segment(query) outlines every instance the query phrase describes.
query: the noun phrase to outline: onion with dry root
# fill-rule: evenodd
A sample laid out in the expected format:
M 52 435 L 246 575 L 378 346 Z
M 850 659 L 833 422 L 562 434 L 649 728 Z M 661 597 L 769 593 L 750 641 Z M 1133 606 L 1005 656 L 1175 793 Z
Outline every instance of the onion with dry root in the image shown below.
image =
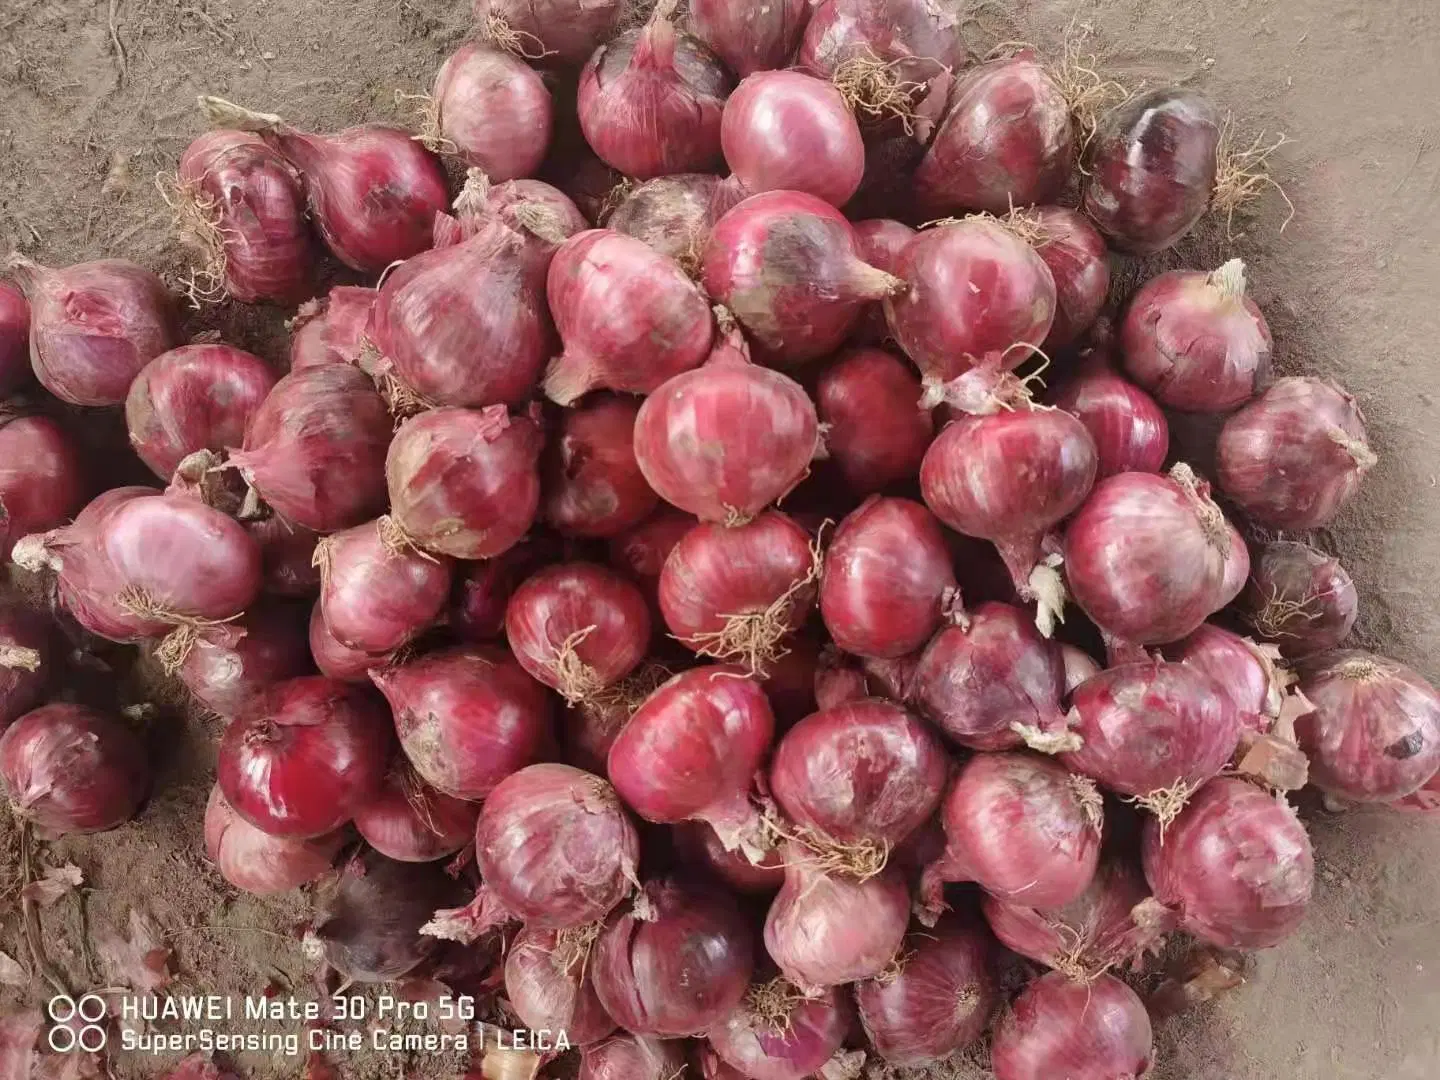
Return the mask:
M 1275 541 L 1261 546 L 1252 562 L 1251 573 L 1240 603 L 1245 618 L 1261 639 L 1275 643 L 1286 657 L 1296 658 L 1309 656 L 1342 644 L 1358 618 L 1358 598 L 1354 582 L 1338 559 L 1297 541 Z
M 456 155 L 469 166 L 481 168 L 492 181 L 501 182 L 532 175 L 543 160 L 550 143 L 553 107 L 550 94 L 539 74 L 520 58 L 482 43 L 466 42 L 446 59 L 437 74 L 432 93 L 425 98 L 424 125 L 420 139 L 434 152 Z

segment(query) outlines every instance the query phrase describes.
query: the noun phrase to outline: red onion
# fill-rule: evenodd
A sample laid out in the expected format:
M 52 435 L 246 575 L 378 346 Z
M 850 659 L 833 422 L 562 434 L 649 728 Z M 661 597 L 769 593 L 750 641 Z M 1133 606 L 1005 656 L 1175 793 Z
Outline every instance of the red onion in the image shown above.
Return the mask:
M 561 416 L 557 431 L 550 439 L 543 460 L 543 517 L 559 532 L 568 536 L 611 538 L 639 524 L 655 509 L 659 498 L 649 487 L 635 457 L 633 433 L 640 403 L 628 397 L 601 393 L 591 395 Z
M 652 179 L 632 189 L 606 219 L 607 228 L 639 239 L 661 254 L 670 257 L 688 273 L 694 273 L 714 221 L 739 200 L 738 183 L 709 174 L 685 173 Z
M 326 296 L 303 304 L 290 324 L 292 331 L 290 371 L 332 363 L 355 363 L 360 356 L 365 340 L 365 333 L 376 296 L 376 289 L 350 286 L 335 286 Z
M 634 453 L 647 482 L 663 499 L 707 521 L 739 524 L 749 520 L 794 488 L 804 477 L 820 445 L 818 421 L 813 403 L 799 384 L 781 373 L 747 362 L 742 342 L 736 352 L 725 342 L 701 369 L 675 376 L 649 396 L 640 409 L 634 428 Z
M 178 344 L 178 329 L 171 296 L 162 281 L 148 270 L 126 260 L 104 260 L 77 264 L 61 270 L 50 269 L 14 254 L 4 266 L 14 276 L 30 305 L 30 359 L 35 375 L 46 390 L 69 404 L 95 406 L 122 404 L 133 379 L 150 360 Z
M 720 136 L 727 164 L 747 192 L 791 191 L 808 193 L 836 207 L 844 205 L 858 190 L 865 168 L 865 149 L 858 124 L 842 93 L 831 83 L 798 71 L 760 71 L 745 77 L 725 103 Z
M 1057 297 L 1055 319 L 1044 343 L 1045 348 L 1052 351 L 1075 342 L 1093 326 L 1106 302 L 1110 283 L 1108 252 L 1104 239 L 1085 215 L 1066 207 L 1042 206 L 1030 213 L 1040 233 L 1035 242 L 1037 252 L 1050 270 L 1056 285 Z
M 543 440 L 537 425 L 527 416 L 511 416 L 502 404 L 479 410 L 444 408 L 427 411 L 405 422 L 394 436 L 385 464 L 394 522 L 409 541 L 429 551 L 462 559 L 492 558 L 514 546 L 530 528 L 538 510 L 540 495 L 538 460 Z
M 289 605 L 260 604 L 236 620 L 202 630 L 176 673 L 196 700 L 222 717 L 236 717 L 272 684 L 312 672 L 304 611 Z
M 1358 596 L 1352 579 L 1339 560 L 1297 541 L 1272 541 L 1259 549 L 1240 605 L 1245 617 L 1261 639 L 1276 643 L 1284 655 L 1294 658 L 1308 656 L 1338 646 L 1349 634 L 1358 616 Z
M 1081 895 L 1092 880 L 1098 863 L 1104 815 L 1102 798 L 1091 782 L 1076 776 L 1055 760 L 1026 753 L 985 753 L 973 757 L 960 769 L 941 810 L 948 845 L 940 859 L 925 868 L 921 886 L 922 909 L 930 920 L 943 909 L 942 888 L 945 881 L 977 881 L 990 895 L 1041 908 L 1061 908 Z
M 915 235 L 915 231 L 900 222 L 883 217 L 852 222 L 859 254 L 863 261 L 888 273 L 894 273 L 903 252 Z M 874 302 L 868 306 L 851 339 L 856 344 L 882 344 L 891 337 L 882 302 Z
M 22 385 L 29 376 L 29 335 L 30 313 L 29 305 L 19 290 L 0 281 L 0 395 L 5 395 Z
M 749 799 L 750 785 L 774 738 L 774 717 L 761 686 L 731 666 L 704 666 L 684 672 L 667 681 L 637 710 L 612 745 L 607 765 L 608 777 L 626 804 L 647 821 L 670 824 L 688 820 L 704 821 L 717 832 L 728 851 L 743 848 L 753 863 L 760 861 L 768 848 L 759 812 Z
M 506 650 L 489 647 L 462 647 L 431 653 L 397 666 L 370 671 L 371 679 L 389 701 L 402 748 L 422 778 L 442 792 L 463 800 L 484 799 L 502 780 L 540 758 L 550 739 L 550 701 L 544 689 L 527 675 Z
M 1189 636 L 1164 648 L 1163 653 L 1166 659 L 1193 667 L 1209 676 L 1231 701 L 1237 710 L 1242 727 L 1266 734 L 1280 715 L 1286 688 L 1292 680 L 1290 673 L 1277 668 L 1278 652 L 1272 647 L 1259 645 L 1251 639 L 1206 622 Z
M 530 540 L 523 540 L 502 554 L 482 562 L 461 564 L 457 569 L 457 586 L 447 621 L 449 627 L 462 641 L 483 643 L 499 640 L 504 632 L 505 609 L 515 588 L 541 564 L 557 554 L 550 551 L 548 545 Z
M 810 13 L 808 0 L 780 0 L 776 3 L 756 5 L 738 4 L 725 0 L 692 0 L 689 9 L 689 24 L 694 34 L 720 57 L 728 68 L 743 79 L 757 72 L 777 70 L 786 67 L 797 48 Z
M 1115 372 L 1097 352 L 1086 362 L 1075 375 L 1046 397 L 1046 403 L 1076 416 L 1090 433 L 1097 450 L 1097 481 L 1126 472 L 1159 472 L 1169 451 L 1169 428 L 1163 412 L 1150 396 Z
M 979 1041 L 998 1003 L 998 989 L 991 969 L 993 942 L 979 922 L 953 915 L 944 917 L 933 929 L 915 932 L 907 937 L 895 969 L 855 985 L 855 997 L 866 1034 L 879 1055 L 891 1065 L 918 1067 L 936 1065 L 956 1051 Z
M 1058 909 L 1042 910 L 985 895 L 982 900 L 985 917 L 1001 943 L 1016 953 L 1079 981 L 1089 981 L 1110 969 L 1139 958 L 1148 950 L 1159 948 L 1166 933 L 1176 926 L 1171 914 L 1151 897 L 1139 870 L 1128 859 L 1110 858 L 1103 861 L 1088 888 L 1077 899 Z
M 1151 1023 L 1143 1001 L 1126 985 L 1108 974 L 1089 982 L 1076 982 L 1055 971 L 1032 982 L 1000 1019 L 991 1045 L 991 1068 L 997 1080 L 1052 1080 L 1062 1076 L 1069 1080 L 1125 1080 L 1146 1075 L 1154 1059 Z
M 403 646 L 432 624 L 447 604 L 453 571 L 451 562 L 415 551 L 396 531 L 391 520 L 386 518 L 326 537 L 316 547 L 315 560 L 322 570 L 321 609 L 329 633 L 345 647 L 373 654 L 389 653 Z
M 1130 472 L 1102 480 L 1068 525 L 1064 542 L 1065 576 L 1073 598 L 1098 627 L 1116 641 L 1138 645 L 1163 644 L 1184 637 L 1226 603 L 1227 568 L 1240 541 L 1209 494 L 1209 486 L 1181 462 L 1167 476 Z
M 745 525 L 732 528 L 706 523 L 699 524 L 674 547 L 666 561 L 659 583 L 659 603 L 667 627 L 676 639 L 699 655 L 739 663 L 763 677 L 790 635 L 800 628 L 814 607 L 819 563 L 809 535 L 788 516 L 773 510 Z
M 763 943 L 784 976 L 811 997 L 826 987 L 837 986 L 878 975 L 897 958 L 910 917 L 911 897 L 901 872 L 888 866 L 875 875 L 860 880 L 843 873 L 828 874 L 807 849 L 794 844 L 786 844 L 786 881 L 770 906 L 765 923 Z
M 1022 363 L 1049 335 L 1057 307 L 1056 282 L 1041 255 L 1003 223 L 976 217 L 922 231 L 904 251 L 894 272 L 910 287 L 886 301 L 887 318 L 896 340 L 925 375 L 948 380 L 981 363 L 1010 369 Z
M 664 621 L 658 607 L 659 579 L 671 551 L 697 524 L 695 517 L 663 504 L 651 516 L 634 528 L 612 539 L 609 545 L 611 563 L 629 574 L 641 587 L 650 602 L 657 621 Z
M 547 296 L 565 351 L 551 364 L 545 375 L 545 395 L 561 405 L 570 405 L 591 389 L 608 389 L 648 394 L 674 376 L 697 367 L 708 357 L 714 334 L 714 320 L 705 297 L 675 262 L 637 238 L 602 228 L 575 235 L 557 250 L 548 270 Z
M 273 509 L 297 525 L 319 532 L 329 532 L 360 524 L 384 508 L 384 460 L 393 426 L 389 412 L 367 376 L 350 365 L 332 364 L 301 370 L 281 378 L 247 425 L 243 451 L 230 453 L 229 460 Z
M 57 656 L 52 647 L 52 626 L 40 614 L 16 603 L 0 600 L 0 732 L 15 718 L 37 707 L 50 681 Z
M 595 49 L 610 36 L 618 20 L 627 9 L 622 0 L 474 0 L 474 14 L 483 32 L 501 46 L 528 58 L 543 59 L 559 65 L 576 65 L 585 61 Z
M 263 896 L 287 891 L 312 882 L 327 872 L 346 839 L 345 833 L 339 830 L 309 840 L 271 836 L 242 819 L 225 799 L 218 783 L 211 789 L 204 820 L 204 844 L 206 853 L 227 882 L 244 891 Z
M 687 1060 L 684 1043 L 677 1040 L 661 1040 L 622 1034 L 600 1043 L 583 1047 L 577 1080 L 674 1080 L 685 1075 Z
M 225 344 L 187 345 L 162 354 L 145 366 L 132 382 L 124 405 L 131 446 L 156 475 L 168 481 L 183 458 L 199 450 L 219 451 L 242 444 L 247 422 L 276 383 L 277 376 L 263 360 L 249 353 Z
M 520 585 L 509 600 L 505 620 L 506 637 L 519 663 L 533 678 L 553 688 L 573 704 L 593 697 L 632 672 L 644 657 L 650 641 L 651 623 L 645 598 L 640 589 L 613 571 L 591 563 L 573 562 L 547 566 Z
M 644 25 L 620 34 L 594 52 L 581 74 L 577 98 L 580 125 L 588 144 L 603 161 L 627 176 L 643 180 L 665 174 L 707 170 L 719 160 L 721 114 L 733 81 L 717 57 L 697 38 L 677 28 L 672 21 L 676 0 L 660 0 Z
M 866 673 L 857 659 L 840 652 L 834 645 L 828 645 L 820 654 L 814 671 L 813 694 L 816 707 L 822 711 L 878 695 L 871 693 Z
M 830 455 L 849 489 L 857 495 L 870 495 L 915 475 L 935 432 L 930 413 L 919 406 L 921 387 L 918 378 L 899 360 L 882 350 L 865 348 L 846 352 L 820 374 L 815 396 L 820 421 L 826 425 L 825 442 Z
M 204 262 L 190 284 L 191 295 L 199 299 L 231 298 L 242 303 L 271 302 L 289 306 L 313 294 L 314 255 L 301 178 L 283 156 L 255 135 L 237 130 L 210 131 L 191 142 L 180 158 L 173 203 L 182 238 L 197 248 Z
M 586 927 L 576 931 L 559 931 L 528 928 L 521 931 L 510 946 L 504 967 L 505 995 L 520 1023 L 531 1031 L 565 1032 L 568 1043 L 579 1046 L 593 1044 L 614 1032 L 616 1027 L 596 995 L 589 963 L 591 944 Z
M 20 415 L 0 408 L 0 560 L 9 560 L 13 546 L 23 537 L 55 529 L 75 514 L 83 504 L 87 485 L 79 452 L 69 434 L 49 417 Z
M 1028 48 L 1014 56 L 985 63 L 964 73 L 952 88 L 947 113 L 915 175 L 915 193 L 925 213 L 931 216 L 960 210 L 983 211 L 1002 216 L 1013 208 L 1053 202 L 1065 189 L 1073 163 L 1076 143 L 1070 105 L 1061 87 Z
M 431 862 L 454 854 L 473 841 L 480 806 L 451 797 L 427 785 L 403 758 L 392 764 L 382 788 L 356 811 L 353 822 L 364 841 L 388 858 L 404 862 Z
M 369 671 L 373 668 L 385 668 L 393 662 L 396 654 L 374 655 L 349 648 L 336 640 L 325 625 L 321 604 L 317 601 L 313 607 L 308 626 L 308 645 L 317 668 L 326 676 L 337 681 L 363 683 L 369 681 Z
M 100 832 L 115 827 L 133 817 L 150 788 L 151 774 L 144 745 L 132 730 L 109 714 L 81 705 L 54 703 L 17 717 L 0 735 L 0 786 L 8 797 L 13 814 L 55 834 Z
M 1237 778 L 1217 778 L 1202 788 L 1176 820 L 1163 830 L 1158 822 L 1147 823 L 1144 840 L 1144 871 L 1157 900 L 1178 912 L 1182 928 L 1207 942 L 1223 948 L 1265 948 L 1279 943 L 1297 928 L 1312 895 L 1314 868 L 1310 841 L 1303 825 L 1285 800 Z
M 1064 667 L 1064 695 L 1067 700 L 1076 688 L 1091 677 L 1100 673 L 1104 668 L 1088 652 L 1066 643 L 1059 643 Z
M 797 1080 L 822 1075 L 822 1070 L 841 1048 L 853 1024 L 854 1010 L 843 988 L 830 988 L 817 996 L 807 997 L 782 977 L 750 985 L 743 1002 L 722 1021 L 707 1032 L 708 1047 L 700 1052 L 704 1080 L 746 1080 Z
M 306 676 L 275 684 L 227 727 L 220 746 L 217 771 L 220 789 L 240 817 L 270 835 L 302 839 L 323 836 L 349 821 L 381 788 L 395 737 L 385 711 L 369 691 L 319 676 Z
M 593 950 L 593 980 L 600 1002 L 621 1027 L 636 1034 L 675 1038 L 706 1030 L 732 1013 L 745 994 L 753 968 L 753 936 L 747 918 L 731 903 L 715 893 L 669 880 L 647 881 L 633 911 L 619 910 L 611 915 Z
M 1024 611 L 1012 605 L 991 602 L 978 606 L 961 625 L 943 627 L 919 656 L 904 682 L 903 693 L 920 711 L 959 744 L 978 750 L 1003 750 L 1027 744 L 1050 753 L 1074 744 L 1060 705 L 1064 691 L 1065 665 L 1058 645 L 1042 637 Z
M 1403 664 L 1358 650 L 1339 650 L 1317 657 L 1303 666 L 1300 689 L 1315 710 L 1296 719 L 1296 733 L 1301 747 L 1310 757 L 1312 782 L 1327 794 L 1357 802 L 1392 801 L 1418 790 L 1440 770 L 1440 697 L 1425 679 Z
M 260 548 L 263 562 L 265 591 L 283 597 L 308 599 L 318 594 L 320 587 L 319 569 L 313 565 L 315 547 L 320 538 L 312 531 L 297 527 L 275 514 L 243 523 Z
M 329 249 L 350 268 L 373 274 L 429 248 L 435 215 L 444 211 L 448 202 L 444 170 L 438 160 L 402 129 L 372 124 L 349 128 L 332 135 L 307 134 L 291 127 L 278 116 L 250 111 L 223 99 L 202 96 L 201 107 L 212 126 L 258 133 L 302 174 L 311 213 Z
M 1280 529 L 1295 530 L 1321 527 L 1332 521 L 1342 506 L 1355 495 L 1365 475 L 1378 462 L 1366 439 L 1363 417 L 1352 396 L 1333 383 L 1316 378 L 1294 377 L 1278 380 L 1269 390 L 1228 419 L 1220 434 L 1217 449 L 1217 476 L 1221 490 L 1256 521 Z
M 837 349 L 854 328 L 868 302 L 890 297 L 905 286 L 900 279 L 860 260 L 854 231 L 838 210 L 812 195 L 799 192 L 773 191 L 749 197 L 722 216 L 713 228 L 703 258 L 702 281 L 708 294 L 728 307 L 755 340 L 766 358 L 787 366 L 826 355 Z
M 1122 325 L 1120 339 L 1127 373 L 1167 407 L 1193 412 L 1223 412 L 1245 403 L 1269 380 L 1272 339 L 1266 322 L 1255 302 L 1246 296 L 1245 263 L 1233 258 L 1215 271 L 1170 271 L 1147 282 L 1133 298 Z
M 1220 128 L 1215 106 L 1195 92 L 1179 89 L 1159 89 L 1134 98 L 1106 115 L 1089 147 L 1089 177 L 1082 207 L 1117 249 L 1140 255 L 1154 254 L 1169 247 L 1187 233 L 1204 213 L 1216 182 Z
M 735 892 L 760 896 L 772 896 L 783 884 L 785 875 L 783 856 L 778 848 L 771 849 L 760 864 L 753 864 L 740 852 L 727 850 L 717 833 L 707 824 L 698 821 L 682 823 L 673 827 L 677 847 L 685 858 L 685 866 L 705 872 Z
M 481 168 L 494 181 L 505 181 L 531 175 L 541 164 L 550 143 L 552 104 L 550 94 L 539 74 L 522 60 L 486 44 L 467 42 L 449 56 L 439 70 L 427 108 L 424 142 L 431 150 L 455 154 L 468 165 Z
M 817 710 L 815 690 L 822 649 L 813 637 L 802 633 L 790 637 L 785 644 L 784 652 L 769 665 L 761 683 L 775 715 L 777 734 L 784 732 Z

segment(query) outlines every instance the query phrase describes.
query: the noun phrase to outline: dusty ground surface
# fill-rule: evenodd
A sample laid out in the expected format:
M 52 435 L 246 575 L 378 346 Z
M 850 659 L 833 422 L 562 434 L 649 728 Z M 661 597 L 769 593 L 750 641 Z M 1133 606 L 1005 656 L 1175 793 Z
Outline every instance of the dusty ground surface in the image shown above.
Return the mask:
M 1298 212 L 1283 236 L 1275 232 L 1284 208 L 1272 201 L 1252 234 L 1228 245 L 1214 230 L 1161 261 L 1201 265 L 1232 250 L 1250 259 L 1253 288 L 1275 332 L 1282 367 L 1336 377 L 1361 398 L 1382 462 L 1359 500 L 1321 540 L 1343 555 L 1365 596 L 1358 640 L 1440 678 L 1440 634 L 1435 567 L 1440 560 L 1440 367 L 1433 359 L 1440 277 L 1440 7 L 1413 0 L 1109 0 L 1095 7 L 1032 1 L 979 6 L 968 32 L 979 44 L 1021 38 L 1052 44 L 1074 16 L 1091 25 L 1107 65 L 1130 80 L 1189 83 L 1212 93 L 1253 131 L 1283 132 L 1291 139 L 1274 160 Z M 324 130 L 362 119 L 397 117 L 395 90 L 418 91 L 467 28 L 462 0 L 0 0 L 0 245 L 55 263 L 116 254 L 172 271 L 178 259 L 152 180 L 200 129 L 194 95 L 214 92 Z M 1313 912 L 1299 936 L 1261 959 L 1252 982 L 1220 1005 L 1160 1030 L 1161 1077 L 1195 1080 L 1427 1080 L 1440 1074 L 1440 823 L 1371 811 L 1335 818 L 1311 810 L 1320 877 Z M 151 913 L 173 953 L 178 989 L 237 994 L 306 984 L 308 970 L 292 931 L 306 910 L 303 899 L 263 903 L 228 890 L 199 854 L 202 815 L 215 730 L 161 718 L 155 729 L 160 792 L 141 819 L 102 837 L 51 844 L 41 862 L 81 866 L 86 886 L 41 914 L 46 949 L 75 990 L 105 985 L 110 974 L 85 943 L 126 925 L 131 907 Z M 230 340 L 278 359 L 283 313 L 239 311 L 193 319 L 194 330 L 219 327 Z M 15 893 L 19 841 L 9 820 L 0 820 L 0 950 L 25 959 Z M 346 1076 L 396 1076 L 403 1062 L 391 1056 L 346 1065 Z M 297 1058 L 249 1059 L 252 1076 L 299 1076 Z M 0 1010 L 49 995 L 37 985 L 0 988 Z M 155 1062 L 120 1056 L 113 1063 L 121 1077 L 159 1075 Z M 416 1075 L 439 1075 L 435 1061 L 416 1059 Z

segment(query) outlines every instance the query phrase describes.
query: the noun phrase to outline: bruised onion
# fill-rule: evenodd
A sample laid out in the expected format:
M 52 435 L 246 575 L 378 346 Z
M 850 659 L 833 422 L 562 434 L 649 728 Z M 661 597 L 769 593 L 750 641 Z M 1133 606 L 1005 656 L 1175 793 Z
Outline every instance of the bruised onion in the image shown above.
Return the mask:
M 1154 1058 L 1152 1028 L 1145 1005 L 1132 989 L 1111 975 L 1101 975 L 1092 981 L 1076 982 L 1055 971 L 1032 982 L 1000 1019 L 991 1045 L 991 1068 L 997 1080 L 1049 1080 L 1062 1076 L 1069 1080 L 1122 1080 L 1146 1075 Z
M 846 352 L 820 374 L 815 394 L 819 420 L 826 425 L 825 442 L 830 456 L 852 493 L 868 496 L 915 475 L 935 432 L 930 412 L 920 407 L 921 385 L 914 373 L 899 359 L 878 349 L 865 348 Z
M 1280 529 L 1294 530 L 1321 527 L 1332 521 L 1343 505 L 1356 494 L 1363 479 L 1378 460 L 1366 438 L 1363 416 L 1352 396 L 1330 381 L 1306 377 L 1279 379 L 1273 386 L 1227 421 L 1217 443 L 1217 477 L 1221 491 L 1257 522 Z
M 563 414 L 542 458 L 543 486 L 542 516 L 559 532 L 567 536 L 612 537 L 636 526 L 653 512 L 659 500 L 647 482 L 634 454 L 634 428 L 641 403 L 627 397 L 603 393 L 593 394 Z
M 87 484 L 79 450 L 70 435 L 55 421 L 45 416 L 28 416 L 0 409 L 0 560 L 9 560 L 14 543 L 26 536 L 58 528 L 83 506 Z
M 511 1009 L 524 1026 L 533 1031 L 564 1032 L 571 1045 L 584 1046 L 598 1042 L 615 1030 L 615 1022 L 608 1016 L 595 993 L 590 965 L 591 941 L 585 929 L 566 931 L 526 928 L 516 936 L 507 953 L 504 969 L 505 994 Z
M 117 718 L 85 705 L 49 704 L 20 716 L 0 733 L 0 784 L 15 815 L 55 834 L 88 833 L 109 830 L 133 817 L 150 788 L 151 772 L 142 741 Z
M 239 619 L 203 629 L 180 665 L 176 674 L 197 701 L 221 716 L 232 717 L 239 714 L 272 684 L 311 672 L 305 613 L 291 605 L 263 604 L 248 611 Z
M 38 705 L 46 687 L 50 683 L 56 656 L 52 647 L 52 627 L 40 614 L 15 603 L 0 600 L 0 732 L 16 718 Z
M 500 49 L 468 41 L 448 57 L 438 72 L 428 105 L 424 140 L 432 149 L 455 154 L 468 165 L 481 168 L 495 182 L 529 176 L 538 168 L 549 146 L 553 108 L 550 94 L 539 74 L 522 60 Z
M 1353 579 L 1337 559 L 1297 541 L 1273 541 L 1258 549 L 1240 606 L 1244 616 L 1262 640 L 1274 642 L 1287 657 L 1305 657 L 1334 647 L 1346 640 L 1358 616 L 1358 598 Z
M 1043 344 L 1048 351 L 1074 343 L 1094 325 L 1107 299 L 1110 282 L 1108 251 L 1104 239 L 1084 215 L 1067 207 L 1043 206 L 1031 212 L 1040 232 L 1035 242 L 1037 252 L 1050 270 L 1056 286 L 1057 296 L 1055 319 Z
M 376 289 L 351 286 L 335 286 L 326 296 L 303 304 L 290 324 L 292 335 L 290 355 L 290 371 L 331 363 L 355 363 L 361 354 L 365 341 L 365 333 L 376 296 Z
M 728 0 L 691 0 L 689 7 L 689 24 L 694 34 L 715 52 L 730 70 L 742 79 L 757 72 L 785 68 L 796 50 L 810 14 L 808 0 L 784 0 L 760 5 L 738 4 Z
M 473 841 L 480 806 L 444 794 L 427 785 L 402 758 L 393 763 L 380 790 L 357 810 L 354 817 L 356 830 L 367 843 L 388 858 L 404 862 L 428 862 L 451 856 Z
M 28 357 L 30 312 L 28 303 L 20 291 L 7 283 L 0 281 L 0 395 L 6 395 L 24 383 L 29 373 Z
M 385 518 L 322 539 L 314 556 L 322 572 L 321 609 L 327 628 L 337 641 L 349 648 L 375 654 L 390 652 L 408 643 L 434 621 L 447 603 L 453 571 L 451 562 L 415 551 L 396 532 L 392 520 Z
M 622 0 L 474 0 L 474 13 L 483 33 L 498 44 L 528 58 L 541 58 L 562 65 L 581 64 L 610 35 L 626 8 Z
M 240 817 L 225 799 L 217 783 L 212 787 L 206 809 L 203 828 L 206 853 L 227 882 L 244 891 L 263 896 L 287 891 L 316 880 L 330 869 L 336 854 L 345 843 L 346 835 L 341 829 L 310 840 L 271 836 Z
M 1046 403 L 1074 415 L 1089 431 L 1096 447 L 1098 481 L 1125 472 L 1159 472 L 1169 451 L 1169 427 L 1162 410 L 1148 394 L 1113 371 L 1097 353 L 1054 392 L 1046 396 Z
M 689 273 L 695 269 L 714 221 L 739 200 L 738 184 L 705 173 L 684 173 L 657 177 L 633 188 L 604 222 L 607 228 L 639 239 L 661 254 L 670 257 Z
M 853 1022 L 853 1009 L 843 988 L 832 988 L 809 998 L 782 977 L 751 984 L 739 1006 L 706 1033 L 708 1046 L 701 1050 L 703 1080 L 731 1080 L 736 1077 L 760 1080 L 803 1080 L 807 1077 L 824 1075 L 824 1068 L 840 1050 Z

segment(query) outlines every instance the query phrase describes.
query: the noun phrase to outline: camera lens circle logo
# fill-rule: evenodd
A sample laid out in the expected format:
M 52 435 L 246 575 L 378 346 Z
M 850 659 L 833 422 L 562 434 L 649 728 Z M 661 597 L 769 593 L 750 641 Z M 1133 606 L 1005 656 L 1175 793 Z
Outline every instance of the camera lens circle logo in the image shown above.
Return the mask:
M 60 1053 L 69 1053 L 77 1050 L 94 1053 L 104 1049 L 107 1041 L 107 1033 L 103 1023 L 107 1014 L 107 1007 L 103 998 L 93 993 L 87 993 L 77 1000 L 67 995 L 59 995 L 50 999 L 47 1005 L 47 1012 L 53 1023 L 48 1036 L 50 1050 Z M 74 1023 L 78 1016 L 80 1024 Z

